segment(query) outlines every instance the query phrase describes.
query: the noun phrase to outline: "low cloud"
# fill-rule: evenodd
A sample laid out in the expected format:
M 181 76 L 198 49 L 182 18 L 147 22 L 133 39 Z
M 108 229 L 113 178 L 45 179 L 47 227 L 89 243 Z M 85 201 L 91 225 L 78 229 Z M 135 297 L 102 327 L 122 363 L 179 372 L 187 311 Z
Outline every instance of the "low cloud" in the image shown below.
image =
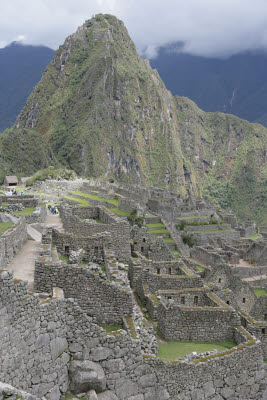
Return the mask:
M 152 58 L 156 56 L 158 48 L 167 44 L 178 42 L 184 43 L 183 51 L 195 55 L 219 57 L 224 57 L 244 51 L 259 50 L 267 50 L 267 0 L 194 0 L 70 0 L 2 0 L 6 3 L 1 5 L 0 24 L 0 46 L 3 46 L 23 36 L 23 42 L 30 44 L 42 44 L 55 49 L 87 19 L 98 13 L 111 13 L 123 20 L 140 53 L 148 58 Z

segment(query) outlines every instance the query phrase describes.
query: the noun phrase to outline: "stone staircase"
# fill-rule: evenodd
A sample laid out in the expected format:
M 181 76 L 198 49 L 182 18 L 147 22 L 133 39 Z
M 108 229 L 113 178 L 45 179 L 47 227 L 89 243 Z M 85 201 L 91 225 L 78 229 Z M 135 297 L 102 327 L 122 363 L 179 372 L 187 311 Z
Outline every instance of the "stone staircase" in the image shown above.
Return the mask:
M 167 244 L 173 255 L 179 255 L 180 253 L 175 242 L 172 238 L 169 231 L 164 224 L 159 216 L 152 214 L 146 214 L 145 219 L 145 225 L 148 229 L 151 239 L 152 237 L 153 242 L 157 237 L 161 236 L 166 244 Z

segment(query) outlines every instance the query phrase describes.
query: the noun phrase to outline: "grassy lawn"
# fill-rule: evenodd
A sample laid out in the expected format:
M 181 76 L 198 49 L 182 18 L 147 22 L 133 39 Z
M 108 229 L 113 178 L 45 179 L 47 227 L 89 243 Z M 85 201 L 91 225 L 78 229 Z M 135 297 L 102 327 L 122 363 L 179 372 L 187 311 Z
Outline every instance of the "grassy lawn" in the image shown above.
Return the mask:
M 14 224 L 11 222 L 0 222 L 0 235 L 1 235 L 6 231 L 11 228 Z
M 76 190 L 78 191 L 71 191 L 71 193 L 87 198 L 92 200 L 96 200 L 100 202 L 105 202 L 105 201 L 110 203 L 116 206 L 118 206 L 118 199 L 109 199 L 101 198 L 101 197 L 97 195 L 84 193 L 80 191 Z
M 200 272 L 204 271 L 204 268 L 200 266 L 197 266 L 197 268 Z
M 163 238 L 164 242 L 167 243 L 174 243 L 174 240 L 171 238 Z
M 181 255 L 181 252 L 178 250 L 171 250 L 172 254 L 175 255 Z
M 159 228 L 163 228 L 166 226 L 162 223 L 149 223 L 151 224 L 146 224 L 147 227 L 151 227 L 152 229 L 152 227 Z
M 152 230 L 149 231 L 150 234 L 156 234 L 165 233 L 169 233 L 169 232 L 165 227 L 164 229 L 160 229 Z
M 255 234 L 252 234 L 248 236 L 247 237 L 247 238 L 255 240 L 259 238 L 261 235 L 257 233 L 253 233 Z
M 129 217 L 130 213 L 120 210 L 117 208 L 114 208 L 110 209 L 110 211 L 118 215 L 127 217 L 128 215 Z
M 122 327 L 124 326 L 116 325 L 112 325 L 104 324 L 100 326 L 102 327 L 102 328 L 106 330 L 107 333 L 117 331 L 125 328 Z
M 81 206 L 86 207 L 91 207 L 88 203 L 88 201 L 86 200 L 81 199 L 66 195 L 64 198 L 74 201 L 80 204 Z
M 223 232 L 236 232 L 233 230 L 212 230 L 210 231 L 201 230 L 197 231 L 191 231 L 189 232 L 194 234 L 197 233 L 207 233 L 211 234 Z
M 263 296 L 267 296 L 267 290 L 265 289 L 254 289 L 254 293 L 255 293 L 257 297 Z
M 215 349 L 219 352 L 225 351 L 237 345 L 232 341 L 225 341 L 227 342 L 209 343 L 183 342 L 166 342 L 166 344 L 158 343 L 159 351 L 157 357 L 162 358 L 169 360 L 175 360 L 176 358 L 185 356 L 185 355 L 193 352 L 202 353 L 207 351 L 211 351 Z
M 32 215 L 35 210 L 35 207 L 25 207 L 27 208 L 23 208 L 25 209 L 21 211 L 14 211 L 14 215 L 23 215 L 21 216 L 25 215 L 23 216 L 28 215 Z

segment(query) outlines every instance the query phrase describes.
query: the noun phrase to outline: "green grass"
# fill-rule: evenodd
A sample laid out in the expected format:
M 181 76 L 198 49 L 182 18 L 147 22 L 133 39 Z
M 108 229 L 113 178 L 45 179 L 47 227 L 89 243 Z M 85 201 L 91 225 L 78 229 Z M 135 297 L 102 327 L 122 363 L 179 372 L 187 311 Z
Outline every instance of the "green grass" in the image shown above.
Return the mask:
M 223 232 L 235 232 L 235 230 L 212 230 L 210 231 L 201 230 L 197 231 L 187 231 L 194 234 L 199 233 L 209 233 L 211 234 Z
M 197 269 L 202 272 L 204 271 L 204 268 L 200 266 L 197 266 Z
M 174 240 L 171 238 L 163 238 L 164 242 L 167 243 L 174 243 Z
M 254 289 L 254 293 L 255 293 L 257 297 L 263 296 L 267 296 L 267 290 L 265 289 Z
M 117 208 L 114 208 L 110 209 L 110 211 L 118 215 L 127 217 L 128 215 L 129 217 L 130 213 L 120 210 Z
M 172 254 L 175 255 L 181 255 L 181 252 L 178 250 L 171 250 Z
M 107 333 L 116 331 L 124 329 L 123 328 L 123 326 L 119 325 L 114 325 L 104 324 L 100 326 L 102 327 L 102 328 L 106 330 Z
M 255 234 L 252 234 L 248 236 L 247 237 L 247 238 L 252 239 L 254 240 L 259 238 L 261 235 L 257 233 L 253 233 Z
M 65 196 L 64 197 L 64 198 L 74 201 L 80 204 L 81 206 L 86 207 L 91 207 L 88 203 L 88 201 L 86 200 L 81 199 L 77 198 L 67 195 Z
M 66 255 L 59 254 L 59 258 L 60 260 L 65 262 L 68 263 L 69 259 Z
M 3 207 L 7 208 L 7 202 L 2 202 L 1 206 L 2 204 L 2 208 Z
M 264 360 L 264 363 L 267 364 L 267 360 Z
M 109 199 L 101 198 L 100 196 L 92 194 L 88 194 L 77 190 L 75 191 L 71 191 L 72 194 L 75 194 L 92 200 L 96 200 L 100 202 L 108 202 L 116 206 L 118 206 L 118 199 Z
M 0 235 L 1 235 L 6 231 L 11 228 L 14 224 L 11 222 L 0 222 Z
M 21 211 L 15 211 L 14 214 L 16 215 L 20 215 L 24 216 L 28 215 L 32 215 L 35 210 L 35 207 L 25 207 L 27 208 L 23 208 L 25 209 Z
M 157 355 L 159 358 L 163 358 L 167 360 L 175 360 L 176 358 L 185 356 L 185 355 L 193 352 L 202 353 L 207 351 L 211 351 L 215 349 L 219 352 L 221 352 L 229 349 L 237 345 L 232 341 L 225 341 L 227 342 L 209 343 L 183 342 L 166 342 L 166 344 L 158 343 L 159 350 Z
M 166 228 L 164 229 L 150 230 L 149 233 L 152 234 L 168 233 L 170 232 L 166 229 Z
M 163 228 L 166 226 L 162 223 L 149 223 L 151 224 L 146 224 L 147 227 L 151 227 L 160 228 L 162 227 Z
M 177 217 L 178 220 L 195 219 L 207 218 L 211 216 L 208 215 L 203 215 L 199 216 L 189 216 L 181 217 Z
M 106 268 L 104 264 L 101 264 L 100 267 L 102 271 L 106 276 L 107 274 Z

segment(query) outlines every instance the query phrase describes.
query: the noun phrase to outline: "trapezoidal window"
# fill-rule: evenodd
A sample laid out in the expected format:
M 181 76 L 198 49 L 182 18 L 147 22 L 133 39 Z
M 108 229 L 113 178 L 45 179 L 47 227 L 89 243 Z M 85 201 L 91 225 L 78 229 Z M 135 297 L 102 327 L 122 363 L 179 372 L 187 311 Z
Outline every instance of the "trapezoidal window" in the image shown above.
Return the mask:
M 246 302 L 246 298 L 243 298 L 242 301 L 244 304 Z
M 198 303 L 198 296 L 194 296 L 194 304 L 197 305 Z

